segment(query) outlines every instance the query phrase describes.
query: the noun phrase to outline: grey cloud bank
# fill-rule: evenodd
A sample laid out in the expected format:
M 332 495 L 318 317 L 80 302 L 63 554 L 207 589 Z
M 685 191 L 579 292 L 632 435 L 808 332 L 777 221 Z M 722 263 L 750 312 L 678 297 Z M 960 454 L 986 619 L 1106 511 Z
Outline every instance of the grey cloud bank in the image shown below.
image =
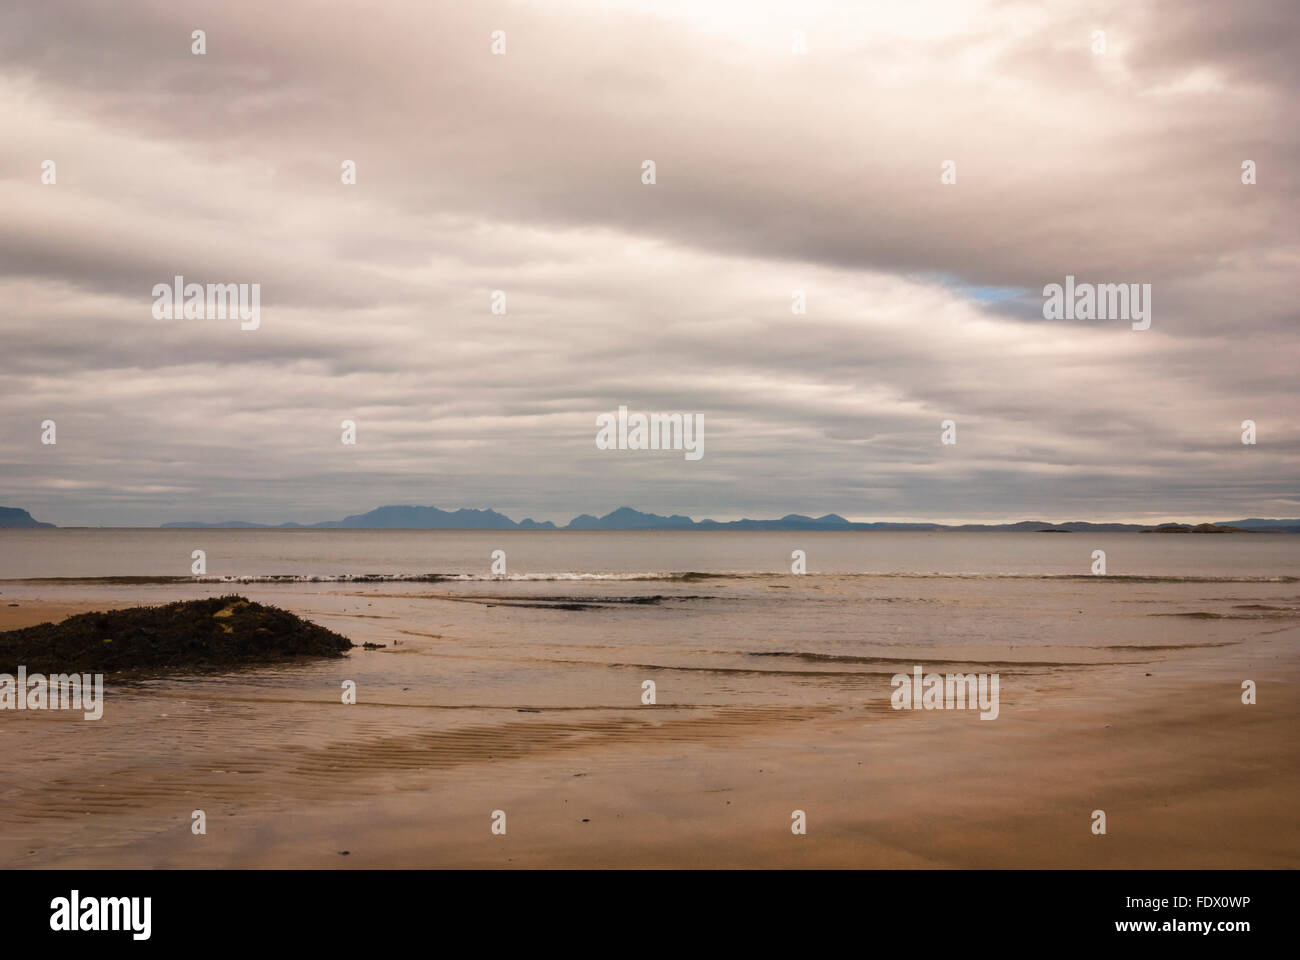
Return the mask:
M 643 3 L 391 4 L 374 10 L 301 3 L 87 5 L 13 2 L 0 9 L 0 206 L 0 330 L 0 498 L 61 524 L 155 524 L 160 516 L 312 523 L 347 502 L 493 502 L 514 516 L 572 516 L 589 503 L 640 502 L 668 515 L 776 516 L 789 507 L 875 518 L 1005 521 L 1031 515 L 1107 519 L 1295 516 L 1300 506 L 1295 271 L 1299 263 L 1294 3 L 925 3 L 901 7 L 701 3 L 692 17 Z M 592 449 L 591 418 L 619 406 L 700 413 L 708 422 L 708 455 L 698 462 Z M 1150 330 L 1104 320 L 1043 320 L 1039 289 L 1068 275 L 1093 283 L 1139 281 L 1155 291 Z M 152 287 L 179 275 L 198 283 L 260 282 L 261 327 L 151 316 Z M 508 31 L 509 54 L 490 55 L 491 30 Z M 790 55 L 789 33 L 807 31 L 809 54 Z M 984 301 L 970 291 L 997 287 L 1025 294 Z M 356 421 L 357 444 L 339 444 L 341 420 Z M 208 53 L 189 53 L 194 28 L 207 30 Z M 1107 30 L 1108 53 L 1088 51 L 1094 28 Z M 940 422 L 957 422 L 957 444 L 940 444 Z M 58 422 L 58 444 L 40 443 L 44 419 Z M 342 161 L 357 162 L 357 185 L 340 184 Z M 658 163 L 654 187 L 639 182 L 645 158 Z M 1258 443 L 1240 443 L 1244 419 L 1258 423 Z M 496 289 L 508 292 L 507 314 L 488 310 Z M 791 314 L 791 291 L 806 292 L 807 314 Z M 939 184 L 945 159 L 956 161 L 957 183 Z M 1257 163 L 1258 183 L 1240 183 L 1245 159 Z M 46 159 L 57 162 L 57 184 L 40 183 Z

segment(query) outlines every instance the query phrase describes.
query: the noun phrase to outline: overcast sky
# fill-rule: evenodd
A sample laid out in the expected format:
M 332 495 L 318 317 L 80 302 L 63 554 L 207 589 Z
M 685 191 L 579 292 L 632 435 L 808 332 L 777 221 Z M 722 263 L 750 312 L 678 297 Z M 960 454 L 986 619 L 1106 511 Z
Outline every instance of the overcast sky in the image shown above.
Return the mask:
M 621 506 L 721 519 L 835 512 L 856 520 L 1133 520 L 1300 516 L 1298 93 L 1300 6 L 1293 1 L 903 2 L 581 0 L 376 3 L 5 0 L 0 7 L 0 502 L 59 524 L 151 525 L 175 519 L 317 522 L 391 503 L 484 507 L 556 522 Z M 705 456 L 596 449 L 596 416 L 623 404 L 635 411 L 703 414 Z M 1127 320 L 1044 321 L 1043 287 L 1070 274 L 1082 282 L 1152 284 L 1152 327 L 1135 332 Z M 236 319 L 154 319 L 152 288 L 180 274 L 189 282 L 261 284 L 261 328 L 242 331 Z M 340 443 L 342 419 L 357 422 L 357 444 Z M 1242 420 L 1257 422 L 1258 444 L 1241 443 Z M 41 444 L 43 420 L 55 420 L 57 444 Z M 956 421 L 956 445 L 939 442 L 946 419 Z M 496 289 L 506 291 L 506 315 L 489 311 Z M 807 314 L 791 313 L 793 291 L 806 292 Z M 193 30 L 206 31 L 206 54 L 192 54 Z M 1255 162 L 1257 184 L 1242 184 L 1242 161 Z M 656 162 L 656 184 L 642 183 L 642 161 Z M 340 182 L 346 160 L 356 162 L 356 185 Z M 492 53 L 492 31 L 505 31 L 505 55 Z M 56 184 L 42 184 L 43 161 L 55 161 Z

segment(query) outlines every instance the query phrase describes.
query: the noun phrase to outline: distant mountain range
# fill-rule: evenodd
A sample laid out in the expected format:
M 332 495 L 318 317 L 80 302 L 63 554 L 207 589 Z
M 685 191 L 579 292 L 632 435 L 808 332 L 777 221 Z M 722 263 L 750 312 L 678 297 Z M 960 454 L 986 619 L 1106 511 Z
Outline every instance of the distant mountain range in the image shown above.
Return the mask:
M 794 513 L 772 520 L 747 519 L 732 521 L 696 520 L 684 515 L 665 516 L 639 511 L 625 505 L 601 517 L 585 514 L 575 517 L 566 526 L 558 527 L 553 522 L 528 519 L 517 522 L 494 510 L 464 509 L 449 511 L 429 506 L 384 506 L 366 513 L 309 525 L 283 524 L 278 528 L 407 529 L 636 530 L 847 530 L 1008 531 L 1031 532 L 1049 530 L 1057 531 L 1138 532 L 1150 527 L 1136 524 L 1072 522 L 1055 524 L 1046 521 L 1030 520 L 1007 524 L 972 524 L 949 526 L 933 523 L 851 522 L 835 513 L 815 518 Z M 1289 532 L 1300 533 L 1300 519 L 1288 520 L 1246 519 L 1226 524 L 1252 531 Z M 180 522 L 161 524 L 166 528 L 269 527 L 265 525 L 232 521 L 216 523 Z
M 337 520 L 310 524 L 287 523 L 276 525 L 237 521 L 206 522 L 188 521 L 162 523 L 163 528 L 333 529 L 566 530 L 726 530 L 810 531 L 879 530 L 1050 532 L 1178 532 L 1203 533 L 1230 532 L 1216 528 L 1240 528 L 1238 532 L 1300 533 L 1300 519 L 1244 519 L 1212 525 L 1164 524 L 1154 527 L 1142 524 L 1071 522 L 1062 523 L 1034 520 L 1005 524 L 978 524 L 946 525 L 934 523 L 851 522 L 834 513 L 815 518 L 794 513 L 772 520 L 745 519 L 733 521 L 695 520 L 683 515 L 662 516 L 623 506 L 601 517 L 583 513 L 561 528 L 550 521 L 514 520 L 492 509 L 459 509 L 451 512 L 430 506 L 391 505 Z M 0 527 L 53 527 L 37 521 L 24 509 L 0 507 Z

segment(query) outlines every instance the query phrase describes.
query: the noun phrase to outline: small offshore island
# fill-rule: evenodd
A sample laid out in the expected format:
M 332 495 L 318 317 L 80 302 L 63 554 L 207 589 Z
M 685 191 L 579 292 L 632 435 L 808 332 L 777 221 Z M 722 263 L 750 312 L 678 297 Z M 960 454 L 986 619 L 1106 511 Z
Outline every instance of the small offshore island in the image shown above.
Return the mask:
M 1166 524 L 1154 528 L 1142 529 L 1140 533 L 1171 533 L 1184 534 L 1188 533 L 1209 534 L 1244 533 L 1271 532 L 1266 530 L 1251 530 L 1235 526 L 1210 523 L 1202 523 L 1194 526 L 1179 524 Z

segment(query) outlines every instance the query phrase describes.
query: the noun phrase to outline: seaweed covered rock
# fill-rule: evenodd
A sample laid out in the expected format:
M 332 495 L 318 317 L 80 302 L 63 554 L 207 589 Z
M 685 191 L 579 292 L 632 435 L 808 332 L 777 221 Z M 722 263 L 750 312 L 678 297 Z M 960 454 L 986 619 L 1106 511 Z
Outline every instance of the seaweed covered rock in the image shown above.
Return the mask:
M 103 672 L 215 667 L 275 662 L 298 657 L 338 657 L 354 645 L 347 638 L 278 608 L 259 604 L 234 595 L 71 616 L 58 624 L 48 623 L 0 633 L 0 672 L 14 673 L 20 664 L 32 672 Z

